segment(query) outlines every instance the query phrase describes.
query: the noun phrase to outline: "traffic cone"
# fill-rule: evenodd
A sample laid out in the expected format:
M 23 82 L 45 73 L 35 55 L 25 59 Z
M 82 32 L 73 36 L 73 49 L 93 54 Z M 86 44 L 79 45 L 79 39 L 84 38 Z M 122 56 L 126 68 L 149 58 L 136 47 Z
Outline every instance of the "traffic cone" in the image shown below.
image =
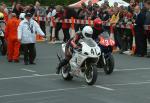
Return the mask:
M 134 55 L 135 53 L 136 47 L 135 40 L 135 36 L 133 36 L 133 41 L 131 54 Z
M 36 37 L 36 41 L 39 42 L 45 41 L 45 39 L 41 36 L 37 34 Z M 37 21 L 40 26 L 40 16 L 37 16 Z
M 133 38 L 132 48 L 131 55 L 134 55 L 136 50 L 135 35 L 135 33 L 133 23 L 132 25 L 131 23 L 130 28 L 132 32 Z

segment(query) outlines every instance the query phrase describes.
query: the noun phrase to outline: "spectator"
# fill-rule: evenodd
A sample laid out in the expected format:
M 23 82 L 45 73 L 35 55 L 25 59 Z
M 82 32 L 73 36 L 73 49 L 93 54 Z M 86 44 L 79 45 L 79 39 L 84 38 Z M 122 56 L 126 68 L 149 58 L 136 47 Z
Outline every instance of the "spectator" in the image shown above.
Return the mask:
M 19 21 L 20 22 L 16 17 L 16 14 L 14 13 L 12 13 L 12 17 L 9 21 L 8 19 L 8 22 L 6 26 L 5 32 L 7 41 L 7 48 L 8 46 L 7 50 L 8 62 L 13 62 L 11 61 L 18 62 L 19 62 L 19 57 L 20 53 L 19 55 L 20 42 L 18 41 L 17 34 L 17 29 L 19 25 Z
M 112 27 L 114 30 L 114 36 L 116 44 L 116 47 L 119 47 L 120 50 L 121 48 L 120 38 L 121 40 L 120 35 L 121 34 L 117 35 L 119 34 L 116 32 L 118 32 L 116 28 L 115 29 L 117 22 L 118 24 L 118 22 L 120 18 L 119 17 L 120 15 L 118 14 L 120 14 L 118 9 L 117 8 L 113 8 L 114 15 L 113 13 L 111 20 L 110 18 L 110 23 Z
M 19 3 L 18 2 L 15 6 L 15 7 L 12 12 L 16 14 L 16 15 L 19 20 L 20 13 L 24 12 L 23 11 L 23 8 L 21 4 Z
M 134 7 L 136 6 L 135 1 L 136 0 L 131 0 L 130 3 L 130 5 L 128 7 L 128 11 L 133 14 L 134 14 Z
M 104 5 L 108 7 L 109 7 L 109 3 L 108 0 L 104 0 Z
M 66 42 L 70 39 L 70 35 L 69 30 L 71 25 L 67 23 L 63 22 L 62 23 L 62 29 L 64 34 L 64 38 L 63 41 Z M 68 11 L 71 11 L 70 8 L 66 7 L 64 11 L 63 16 L 64 18 L 62 19 L 71 19 L 71 17 L 69 17 L 69 13 L 71 13 Z
M 61 20 L 63 17 L 63 7 L 59 5 L 57 5 L 56 8 L 56 13 L 55 17 L 57 20 Z M 58 22 L 56 25 L 55 34 L 55 39 L 58 41 L 60 41 L 59 36 L 59 31 L 61 30 L 62 26 L 62 24 Z
M 51 17 L 55 17 L 56 15 L 56 10 L 54 6 L 52 6 L 48 14 L 47 13 L 47 18 L 50 18 L 50 22 L 51 20 Z M 53 25 L 51 21 L 50 23 L 50 43 L 52 40 L 52 35 Z
M 88 11 L 87 6 L 84 2 L 80 5 L 82 5 L 78 12 L 78 19 L 89 19 L 87 18 L 91 16 L 91 12 Z M 81 25 L 78 25 L 81 31 L 85 25 L 79 24 Z
M 93 1 L 89 0 L 88 3 L 87 9 L 91 12 L 93 11 L 93 7 L 92 2 Z
M 150 1 L 147 1 L 145 6 L 147 10 L 146 11 L 145 25 L 150 25 Z M 150 30 L 147 30 L 146 32 L 147 38 L 150 44 Z M 150 57 L 150 53 L 149 52 L 147 56 Z
M 123 32 L 122 43 L 122 51 L 123 49 L 122 53 L 123 51 L 127 51 L 130 50 L 128 51 L 132 50 L 132 46 L 133 36 L 132 32 L 133 34 L 132 29 L 125 28 Z M 132 20 L 133 16 L 131 13 L 126 10 L 124 10 L 123 18 L 122 23 L 122 25 L 128 25 L 132 24 Z
M 46 9 L 45 9 L 41 7 L 39 2 L 37 1 L 35 5 L 35 16 L 38 17 L 46 17 Z M 44 21 L 39 21 L 40 26 L 43 32 L 46 34 L 46 22 Z
M 0 12 L 2 12 L 4 16 L 4 21 L 7 22 L 8 20 L 8 14 L 5 12 L 3 7 L 1 5 L 0 8 Z
M 135 28 L 135 35 L 136 47 L 136 51 L 135 52 L 136 56 L 141 57 L 145 56 L 146 54 L 146 50 L 147 52 L 146 47 L 147 49 L 146 35 L 144 35 L 144 25 L 145 17 L 143 13 L 141 11 L 139 6 L 136 6 L 135 9 L 135 17 L 134 15 L 135 21 L 135 25 L 136 23 Z
M 2 3 L 2 8 L 3 8 L 5 13 L 8 15 L 9 12 L 5 3 Z
M 117 9 L 118 9 L 118 3 L 116 1 L 114 4 L 114 8 Z
M 25 16 L 25 19 L 22 21 L 21 22 L 19 25 L 18 30 L 18 38 L 21 42 L 23 47 L 24 57 L 24 61 L 25 65 L 28 65 L 29 63 L 31 64 L 35 64 L 34 61 L 36 57 L 36 51 L 35 47 L 36 39 L 36 32 L 38 32 L 41 36 L 45 37 L 45 35 L 43 31 L 42 31 L 40 27 L 37 23 L 37 22 L 32 19 L 32 14 L 28 12 L 27 12 Z
M 93 10 L 92 19 L 93 20 L 97 18 L 101 18 L 101 13 L 100 8 L 98 4 L 94 4 L 93 6 Z

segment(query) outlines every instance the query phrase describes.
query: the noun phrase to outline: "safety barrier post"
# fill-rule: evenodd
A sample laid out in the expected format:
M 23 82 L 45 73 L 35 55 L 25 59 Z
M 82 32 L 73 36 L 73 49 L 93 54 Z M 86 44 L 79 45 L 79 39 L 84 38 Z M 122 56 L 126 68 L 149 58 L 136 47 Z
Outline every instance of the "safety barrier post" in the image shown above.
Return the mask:
M 132 32 L 133 38 L 132 49 L 131 54 L 134 55 L 135 53 L 136 48 L 135 37 L 134 27 L 132 23 L 130 26 L 130 28 Z
M 44 41 L 44 38 L 38 34 L 36 36 L 36 41 L 39 42 Z M 37 21 L 40 26 L 40 16 L 37 16 Z
M 56 25 L 55 18 L 53 17 L 51 17 L 52 27 L 53 27 L 52 32 L 52 41 L 50 42 L 55 43 L 55 31 Z
M 71 17 L 71 30 L 72 28 L 71 33 L 71 37 L 74 37 L 75 35 L 75 21 L 74 17 Z

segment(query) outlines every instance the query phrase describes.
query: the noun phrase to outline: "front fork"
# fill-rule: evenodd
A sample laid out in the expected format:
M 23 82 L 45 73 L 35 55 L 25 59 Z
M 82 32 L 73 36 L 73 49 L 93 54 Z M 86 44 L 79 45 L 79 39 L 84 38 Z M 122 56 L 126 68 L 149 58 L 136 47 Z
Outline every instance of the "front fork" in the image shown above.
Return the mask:
M 110 52 L 106 54 L 104 53 L 102 53 L 102 58 L 104 67 L 106 64 L 107 66 L 107 61 L 110 57 L 111 56 L 111 52 Z
M 106 62 L 105 55 L 106 54 L 102 53 L 102 59 L 105 66 L 106 64 Z

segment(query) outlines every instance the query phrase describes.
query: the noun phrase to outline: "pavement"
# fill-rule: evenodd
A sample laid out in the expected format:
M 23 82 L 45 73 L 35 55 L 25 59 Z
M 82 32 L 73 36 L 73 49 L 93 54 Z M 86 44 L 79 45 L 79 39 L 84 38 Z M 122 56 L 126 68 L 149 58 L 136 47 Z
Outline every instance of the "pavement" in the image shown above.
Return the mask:
M 128 103 L 150 103 L 150 58 L 127 56 L 129 55 L 114 54 L 115 60 L 115 71 L 110 75 L 106 75 L 100 68 L 99 71 L 98 78 L 96 84 L 92 86 L 89 86 L 86 84 L 84 79 L 74 77 L 73 81 L 66 82 L 62 79 L 61 75 L 55 75 L 56 70 L 55 69 L 58 62 L 56 54 L 60 51 L 60 44 L 49 44 L 44 42 L 42 43 L 37 43 L 36 48 L 37 46 L 37 52 L 36 65 L 31 65 L 25 66 L 23 63 L 23 57 L 21 56 L 20 63 L 8 63 L 6 57 L 0 56 L 0 103 L 71 103 Z

